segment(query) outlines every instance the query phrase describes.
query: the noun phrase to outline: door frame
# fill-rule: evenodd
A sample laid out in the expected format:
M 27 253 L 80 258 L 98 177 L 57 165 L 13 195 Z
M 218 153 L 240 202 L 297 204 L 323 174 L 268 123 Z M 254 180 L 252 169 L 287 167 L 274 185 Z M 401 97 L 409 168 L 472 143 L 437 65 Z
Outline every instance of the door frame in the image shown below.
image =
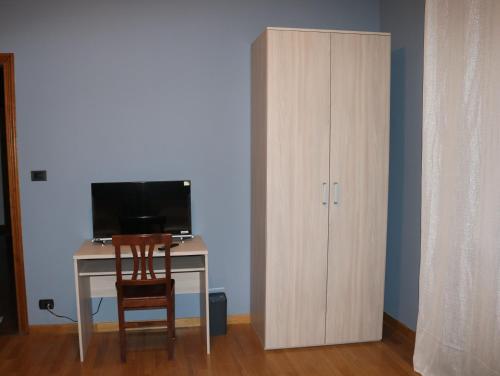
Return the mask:
M 5 101 L 6 107 L 5 106 L 6 147 L 8 178 L 10 215 L 13 253 L 16 294 L 17 313 L 18 321 L 18 332 L 24 334 L 29 332 L 25 281 L 24 264 L 20 200 L 20 192 L 18 168 L 17 155 L 17 147 L 15 105 L 14 53 L 0 53 L 0 64 L 3 68 Z

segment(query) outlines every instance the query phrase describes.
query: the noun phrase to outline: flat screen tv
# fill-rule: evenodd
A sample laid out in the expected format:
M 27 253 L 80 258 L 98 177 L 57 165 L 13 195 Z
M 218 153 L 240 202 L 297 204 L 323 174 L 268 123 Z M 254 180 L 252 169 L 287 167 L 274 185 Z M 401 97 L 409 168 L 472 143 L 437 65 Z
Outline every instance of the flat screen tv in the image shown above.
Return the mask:
M 91 183 L 92 205 L 93 233 L 94 240 L 107 240 L 116 234 L 170 233 L 177 237 L 188 237 L 192 234 L 191 221 L 191 181 L 182 181 L 129 182 L 103 183 Z

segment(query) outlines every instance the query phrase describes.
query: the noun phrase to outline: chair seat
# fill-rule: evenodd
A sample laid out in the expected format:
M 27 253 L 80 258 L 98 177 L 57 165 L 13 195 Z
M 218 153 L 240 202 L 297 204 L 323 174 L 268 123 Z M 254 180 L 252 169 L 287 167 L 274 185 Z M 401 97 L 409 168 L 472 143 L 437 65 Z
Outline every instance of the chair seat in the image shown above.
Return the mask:
M 166 288 L 165 284 L 160 284 L 158 285 L 123 285 L 122 289 L 123 293 L 123 298 L 147 298 L 145 297 L 151 298 L 157 296 L 161 296 L 166 297 Z
M 166 308 L 169 300 L 167 297 L 166 286 L 163 282 L 162 284 L 142 285 L 122 285 L 123 307 L 126 309 L 135 309 L 158 308 Z M 175 280 L 171 279 L 172 289 L 174 292 Z

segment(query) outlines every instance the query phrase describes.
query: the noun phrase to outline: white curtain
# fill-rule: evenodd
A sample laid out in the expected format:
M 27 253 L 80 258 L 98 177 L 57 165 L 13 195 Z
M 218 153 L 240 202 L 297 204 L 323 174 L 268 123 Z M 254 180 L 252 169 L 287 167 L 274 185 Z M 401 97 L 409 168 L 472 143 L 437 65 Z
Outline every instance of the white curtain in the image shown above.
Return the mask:
M 426 0 L 424 76 L 424 101 L 422 179 L 422 252 L 420 278 L 420 296 L 414 366 L 423 376 L 470 375 L 479 376 L 500 375 L 500 0 Z

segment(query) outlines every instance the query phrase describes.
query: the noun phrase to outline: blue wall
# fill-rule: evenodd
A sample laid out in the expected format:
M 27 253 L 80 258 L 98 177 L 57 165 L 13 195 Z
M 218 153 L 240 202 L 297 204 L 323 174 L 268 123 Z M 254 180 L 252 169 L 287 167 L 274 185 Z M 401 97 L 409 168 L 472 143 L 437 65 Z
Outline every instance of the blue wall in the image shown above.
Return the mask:
M 91 237 L 90 183 L 97 181 L 158 180 L 192 179 L 194 232 L 203 235 L 210 252 L 210 287 L 225 287 L 228 296 L 230 313 L 247 313 L 249 309 L 250 137 L 250 44 L 267 25 L 276 26 L 379 30 L 379 0 L 316 0 L 310 1 L 260 0 L 244 1 L 218 0 L 136 1 L 126 0 L 54 1 L 0 0 L 0 52 L 15 52 L 18 144 L 25 265 L 30 324 L 58 322 L 36 306 L 39 298 L 54 297 L 57 311 L 75 317 L 75 306 L 72 255 L 84 239 Z M 196 300 L 186 296 L 178 305 L 182 315 L 196 315 Z M 115 319 L 113 300 L 106 300 L 96 320 L 111 320 Z M 48 182 L 30 182 L 29 170 L 47 169 Z
M 381 31 L 392 32 L 391 103 L 390 168 L 388 227 L 385 298 L 385 311 L 411 328 L 415 330 L 418 311 L 418 293 L 420 254 L 421 170 L 422 130 L 423 39 L 424 27 L 424 0 L 381 0 Z

